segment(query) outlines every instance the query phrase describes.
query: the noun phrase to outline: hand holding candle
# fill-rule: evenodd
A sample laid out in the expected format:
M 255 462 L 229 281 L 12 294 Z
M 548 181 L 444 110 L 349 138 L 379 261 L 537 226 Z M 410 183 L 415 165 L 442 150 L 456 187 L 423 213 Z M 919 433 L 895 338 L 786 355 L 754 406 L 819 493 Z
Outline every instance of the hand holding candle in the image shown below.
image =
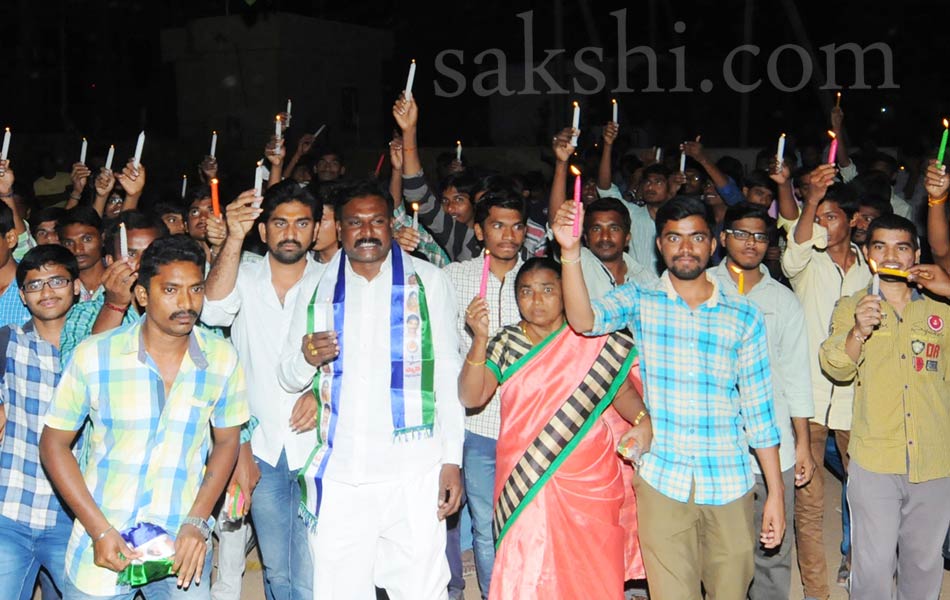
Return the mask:
M 944 117 L 943 122 L 944 129 L 936 160 L 938 168 L 943 165 L 944 157 L 948 139 L 948 131 L 950 131 L 950 121 Z M 4 146 L 6 148 L 6 141 Z
M 213 214 L 217 218 L 221 218 L 221 212 L 219 196 L 219 180 L 216 178 L 212 178 L 210 182 Z

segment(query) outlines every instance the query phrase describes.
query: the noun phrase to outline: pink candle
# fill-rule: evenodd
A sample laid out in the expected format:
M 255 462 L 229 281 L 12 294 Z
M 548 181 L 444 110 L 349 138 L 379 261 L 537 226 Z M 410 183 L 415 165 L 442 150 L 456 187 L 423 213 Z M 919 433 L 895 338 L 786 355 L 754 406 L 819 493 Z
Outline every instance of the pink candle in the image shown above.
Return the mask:
M 490 271 L 491 256 L 490 252 L 487 248 L 484 254 L 483 266 L 479 292 L 479 297 L 486 298 L 487 294 L 487 288 Z
M 385 153 L 381 153 L 376 166 L 375 171 L 375 177 L 379 177 L 383 164 L 384 159 L 385 157 Z
M 836 156 L 837 152 L 838 144 L 835 133 L 829 130 L 828 133 L 831 138 L 832 138 L 829 150 L 828 158 L 827 162 L 832 165 L 836 164 Z
M 580 233 L 580 220 L 581 188 L 581 175 L 579 169 L 572 165 L 571 170 L 575 176 L 574 189 L 575 219 L 573 224 L 572 233 L 574 237 L 579 237 Z

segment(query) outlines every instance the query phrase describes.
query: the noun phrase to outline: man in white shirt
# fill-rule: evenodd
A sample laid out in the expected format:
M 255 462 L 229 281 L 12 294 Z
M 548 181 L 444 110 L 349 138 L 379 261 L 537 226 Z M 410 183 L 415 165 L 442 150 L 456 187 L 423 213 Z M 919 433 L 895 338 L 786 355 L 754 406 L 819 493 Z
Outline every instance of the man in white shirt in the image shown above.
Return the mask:
M 313 291 L 298 300 L 280 365 L 279 382 L 288 391 L 296 394 L 310 387 L 318 391 L 318 443 L 302 472 L 302 512 L 312 526 L 310 544 L 314 567 L 314 600 L 374 598 L 374 585 L 387 590 L 391 598 L 446 599 L 449 571 L 445 553 L 445 517 L 458 511 L 461 494 L 461 463 L 464 426 L 463 411 L 457 395 L 457 376 L 460 370 L 454 291 L 447 277 L 436 267 L 408 255 L 392 243 L 392 204 L 371 181 L 342 189 L 337 205 L 338 236 L 343 248 L 320 274 L 309 277 L 303 288 Z M 408 326 L 417 319 L 422 322 L 418 330 Z M 400 100 L 397 109 L 408 110 L 406 101 Z
M 312 570 L 305 523 L 296 515 L 301 496 L 296 476 L 315 445 L 314 418 L 316 408 L 314 396 L 283 391 L 277 380 L 278 362 L 297 298 L 310 293 L 300 285 L 306 275 L 323 270 L 309 255 L 323 206 L 310 191 L 291 182 L 271 187 L 261 205 L 251 189 L 227 207 L 228 237 L 206 280 L 208 297 L 201 320 L 211 326 L 231 326 L 231 336 L 247 376 L 251 414 L 259 423 L 248 444 L 244 442 L 229 490 L 234 495 L 236 484 L 250 501 L 270 599 L 311 600 Z M 268 250 L 263 260 L 241 262 L 241 250 L 245 238 L 255 224 Z M 237 549 L 243 559 L 243 543 Z

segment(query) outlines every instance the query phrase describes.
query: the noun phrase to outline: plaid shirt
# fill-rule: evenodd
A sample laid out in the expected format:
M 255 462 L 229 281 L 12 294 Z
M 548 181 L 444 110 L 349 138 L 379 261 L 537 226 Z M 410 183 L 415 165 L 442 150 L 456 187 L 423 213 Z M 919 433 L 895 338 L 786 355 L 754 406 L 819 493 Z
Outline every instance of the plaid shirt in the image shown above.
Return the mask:
M 55 387 L 60 377 L 59 351 L 36 333 L 31 319 L 24 326 L 10 325 L 0 329 L 0 351 L 4 352 L 0 360 L 0 399 L 6 414 L 7 422 L 0 449 L 0 512 L 3 516 L 34 529 L 46 529 L 55 525 L 63 510 L 40 464 L 38 446 L 43 420 Z
M 449 257 L 428 231 L 420 225 L 415 228 L 421 237 L 417 248 L 417 252 L 422 254 L 430 263 L 437 267 L 443 267 L 449 263 Z M 393 227 L 395 231 L 404 227 L 413 227 L 413 218 L 407 212 L 403 203 L 397 201 L 393 214 Z
M 452 263 L 445 268 L 445 272 L 451 281 L 455 291 L 458 309 L 457 326 L 459 337 L 459 349 L 462 357 L 466 356 L 472 344 L 472 338 L 465 321 L 465 310 L 479 292 L 484 259 L 484 255 L 467 261 Z M 519 323 L 521 319 L 515 292 L 515 278 L 523 263 L 520 257 L 515 265 L 502 282 L 492 275 L 488 278 L 486 297 L 489 308 L 489 331 L 492 336 L 505 326 Z M 498 393 L 482 409 L 466 413 L 465 428 L 478 435 L 494 439 L 498 438 L 500 427 L 500 403 L 497 399 Z
M 29 320 L 31 316 L 19 295 L 19 289 L 14 278 L 0 297 L 0 326 L 13 325 L 20 326 L 24 324 Z
M 237 427 L 249 420 L 244 379 L 234 348 L 223 338 L 196 327 L 189 336 L 189 345 L 167 399 L 159 370 L 141 342 L 144 317 L 133 324 L 91 338 L 79 344 L 57 387 L 46 420 L 46 426 L 71 432 L 80 428 L 87 417 L 93 422 L 89 438 L 89 462 L 83 474 L 88 489 L 110 524 L 119 530 L 140 522 L 151 522 L 176 535 L 183 519 L 191 509 L 203 477 L 211 440 L 210 427 Z M 67 547 L 65 568 L 70 581 L 84 594 L 113 595 L 127 591 L 116 587 L 116 573 L 94 565 L 91 539 L 77 520 Z
M 104 293 L 88 301 L 76 303 L 70 310 L 60 336 L 60 353 L 63 365 L 68 364 L 73 352 L 80 343 L 92 335 L 93 326 L 105 302 Z M 123 317 L 122 325 L 128 325 L 138 320 L 138 316 L 134 308 L 130 306 Z
M 693 310 L 675 293 L 666 271 L 656 289 L 644 289 L 626 283 L 592 304 L 596 322 L 589 335 L 599 335 L 630 327 L 638 342 L 644 385 L 644 400 L 652 418 L 654 438 L 650 452 L 644 455 L 640 475 L 654 488 L 676 501 L 687 502 L 694 484 L 696 504 L 723 505 L 741 497 L 753 487 L 754 481 L 748 447 L 761 448 L 779 445 L 780 438 L 773 412 L 773 393 L 765 326 L 762 314 L 747 298 L 721 294 L 716 279 L 706 274 L 714 289 L 710 298 Z

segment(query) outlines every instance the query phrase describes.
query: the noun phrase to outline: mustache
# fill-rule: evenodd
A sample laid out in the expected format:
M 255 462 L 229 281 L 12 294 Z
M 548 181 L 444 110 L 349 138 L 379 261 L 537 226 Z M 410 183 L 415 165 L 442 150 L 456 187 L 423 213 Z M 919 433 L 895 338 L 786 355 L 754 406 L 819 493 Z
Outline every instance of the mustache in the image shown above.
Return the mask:
M 195 311 L 191 310 L 184 310 L 182 311 L 178 311 L 172 314 L 169 318 L 171 320 L 176 320 L 182 317 L 188 316 L 196 320 L 199 318 L 199 314 Z
M 358 246 L 362 244 L 373 244 L 377 246 L 382 246 L 382 241 L 377 238 L 361 238 L 354 241 L 354 246 Z
M 302 248 L 302 244 L 299 241 L 295 240 L 287 239 L 289 240 L 282 240 L 282 241 L 278 243 L 278 247 L 288 244 L 290 244 L 298 248 Z

